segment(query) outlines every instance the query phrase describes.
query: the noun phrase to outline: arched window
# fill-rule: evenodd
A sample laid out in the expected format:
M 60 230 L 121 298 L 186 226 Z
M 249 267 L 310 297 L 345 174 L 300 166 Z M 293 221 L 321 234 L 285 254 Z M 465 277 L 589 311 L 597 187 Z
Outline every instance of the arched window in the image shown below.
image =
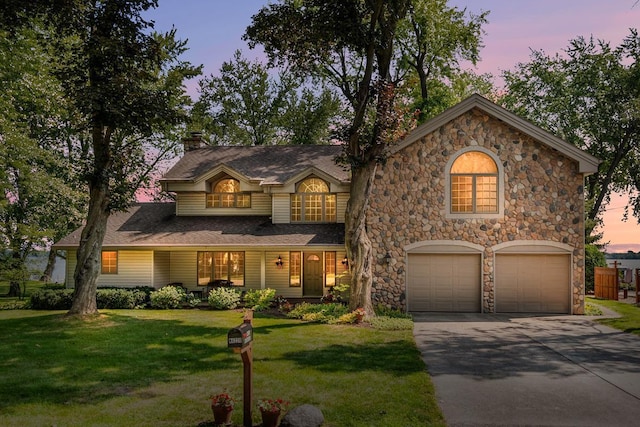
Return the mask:
M 498 168 L 495 161 L 488 155 L 479 151 L 467 151 L 456 158 L 450 169 L 450 213 L 498 213 Z
M 220 208 L 249 208 L 251 205 L 251 200 L 250 193 L 242 193 L 240 190 L 240 185 L 239 181 L 231 178 L 225 178 L 212 185 L 212 193 L 207 195 L 207 207 Z
M 329 194 L 329 187 L 326 182 L 318 178 L 311 177 L 300 182 L 297 187 L 296 193 L 291 195 L 291 222 L 336 222 L 336 194 Z

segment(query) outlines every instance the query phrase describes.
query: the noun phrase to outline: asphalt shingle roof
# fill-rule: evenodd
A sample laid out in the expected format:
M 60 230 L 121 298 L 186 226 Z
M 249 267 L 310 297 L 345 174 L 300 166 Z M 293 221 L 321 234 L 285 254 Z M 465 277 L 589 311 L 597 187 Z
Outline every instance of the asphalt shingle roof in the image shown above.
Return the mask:
M 341 182 L 348 182 L 350 178 L 347 170 L 342 166 L 336 164 L 335 159 L 341 152 L 342 147 L 338 145 L 285 145 L 281 146 L 218 146 L 208 147 L 187 151 L 181 159 L 165 174 L 162 181 L 194 181 L 201 177 L 211 170 L 212 166 L 224 165 L 242 174 L 251 180 L 272 184 L 282 184 L 291 178 L 308 169 L 314 167 L 334 177 Z
M 105 236 L 103 246 L 138 247 L 159 246 L 291 246 L 314 245 L 344 245 L 344 224 L 272 224 L 269 216 L 175 216 L 175 203 L 141 203 L 133 206 L 126 212 L 112 214 L 109 219 Z M 71 248 L 79 246 L 81 228 L 54 244 L 59 248 Z

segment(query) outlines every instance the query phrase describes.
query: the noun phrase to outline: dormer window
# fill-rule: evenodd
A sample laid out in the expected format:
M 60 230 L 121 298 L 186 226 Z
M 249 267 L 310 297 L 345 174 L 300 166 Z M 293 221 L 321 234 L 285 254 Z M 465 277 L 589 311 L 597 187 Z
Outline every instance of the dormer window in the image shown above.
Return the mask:
M 226 178 L 218 181 L 212 185 L 212 193 L 207 195 L 207 208 L 251 208 L 251 197 L 250 193 L 244 193 L 240 191 L 240 184 L 238 180 L 230 178 Z
M 324 180 L 317 178 L 311 177 L 300 182 L 297 186 L 296 193 L 291 195 L 291 222 L 336 222 L 336 194 L 329 194 L 329 186 Z

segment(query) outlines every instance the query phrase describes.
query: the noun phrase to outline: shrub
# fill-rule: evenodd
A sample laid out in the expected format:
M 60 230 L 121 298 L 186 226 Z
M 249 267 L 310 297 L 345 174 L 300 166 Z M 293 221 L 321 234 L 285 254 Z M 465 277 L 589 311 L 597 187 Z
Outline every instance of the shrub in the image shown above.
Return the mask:
M 374 310 L 377 316 L 393 318 L 408 319 L 412 319 L 412 316 L 408 313 L 395 309 L 387 307 L 379 303 Z
M 67 310 L 71 308 L 73 295 L 73 289 L 40 289 L 33 293 L 30 298 L 30 305 L 32 309 L 39 310 Z
M 594 292 L 594 267 L 606 267 L 607 265 L 605 255 L 599 250 L 597 246 L 588 243 L 585 247 L 585 288 L 586 292 Z
M 193 294 L 194 293 L 188 292 L 190 293 L 186 294 L 185 300 L 188 305 L 192 308 L 196 307 L 201 303 L 201 299 Z
M 210 306 L 214 309 L 221 310 L 228 310 L 233 309 L 237 307 L 240 301 L 240 293 L 236 290 L 232 288 L 223 287 L 219 287 L 211 290 L 208 297 L 208 302 Z
M 301 319 L 307 321 L 325 323 L 333 322 L 340 317 L 349 313 L 349 308 L 340 303 L 318 304 L 300 303 L 296 307 L 287 314 L 288 317 Z
M 131 309 L 136 307 L 136 297 L 134 291 L 123 289 L 97 289 L 97 307 L 100 309 L 106 308 L 115 309 Z
M 183 288 L 172 286 L 167 286 L 155 291 L 151 292 L 150 295 L 151 306 L 154 308 L 163 309 L 179 308 L 186 297 L 186 294 Z
M 374 329 L 385 330 L 413 330 L 413 321 L 409 318 L 394 317 L 382 316 L 376 316 L 367 320 Z
M 255 311 L 261 311 L 265 310 L 270 307 L 275 298 L 276 290 L 268 288 L 261 290 L 251 290 L 247 291 L 244 298 L 245 306 Z

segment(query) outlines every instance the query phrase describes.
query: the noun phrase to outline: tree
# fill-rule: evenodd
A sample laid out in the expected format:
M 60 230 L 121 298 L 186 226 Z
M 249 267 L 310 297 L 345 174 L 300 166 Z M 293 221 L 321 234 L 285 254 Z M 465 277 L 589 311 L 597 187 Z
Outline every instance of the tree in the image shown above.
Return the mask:
M 270 75 L 267 67 L 259 62 L 252 62 L 243 58 L 240 51 L 236 51 L 233 60 L 223 63 L 218 76 L 212 75 L 200 81 L 200 98 L 194 106 L 192 116 L 192 126 L 207 133 L 211 143 L 218 145 L 269 145 L 283 143 L 303 144 L 326 143 L 330 121 L 339 112 L 339 105 L 335 96 L 327 89 L 322 90 L 317 97 L 310 88 L 302 88 L 303 82 L 285 70 L 280 72 L 277 78 Z
M 629 194 L 634 216 L 640 219 L 640 84 L 640 39 L 636 30 L 632 30 L 621 45 L 613 49 L 608 42 L 580 37 L 570 41 L 564 55 L 557 54 L 550 56 L 541 51 L 532 52 L 530 62 L 518 64 L 515 70 L 504 73 L 506 93 L 502 100 L 503 105 L 602 160 L 598 172 L 586 178 L 586 194 L 591 203 L 587 215 L 587 239 L 591 233 L 609 199 L 612 191 Z
M 175 30 L 165 34 L 149 32 L 153 25 L 142 18 L 142 12 L 158 5 L 156 0 L 96 0 L 80 2 L 68 17 L 56 21 L 60 32 L 57 38 L 62 60 L 57 74 L 63 77 L 65 94 L 83 121 L 90 136 L 90 144 L 78 147 L 86 160 L 82 165 L 89 192 L 88 212 L 77 255 L 77 266 L 74 273 L 75 289 L 73 302 L 70 314 L 96 314 L 96 280 L 99 274 L 101 250 L 108 218 L 112 212 L 126 209 L 139 185 L 147 178 L 151 165 L 147 164 L 145 144 L 155 145 L 154 154 L 158 158 L 171 150 L 172 143 L 167 144 L 162 135 L 186 119 L 184 107 L 188 102 L 183 85 L 184 79 L 199 74 L 199 69 L 177 59 L 185 49 L 185 43 L 175 40 Z
M 409 12 L 421 14 L 423 9 L 418 7 L 428 0 L 347 0 L 339 2 L 327 0 L 284 0 L 261 9 L 255 16 L 245 35 L 251 46 L 262 45 L 271 63 L 290 67 L 296 72 L 325 79 L 339 90 L 350 109 L 350 119 L 340 135 L 344 143 L 343 160 L 351 169 L 351 189 L 345 217 L 345 241 L 352 277 L 350 303 L 352 308 L 363 307 L 369 316 L 374 315 L 371 300 L 374 259 L 366 225 L 370 193 L 377 165 L 384 160 L 388 148 L 412 125 L 404 121 L 414 113 L 398 107 L 397 99 L 398 89 L 409 72 L 402 61 L 398 45 Z M 453 65 L 451 58 L 442 57 L 441 70 Z M 418 26 L 429 20 L 416 20 Z M 434 55 L 440 58 L 442 52 Z
M 63 233 L 67 233 L 80 224 L 80 217 L 84 204 L 81 186 L 74 185 L 74 171 L 63 152 L 56 148 L 55 141 L 68 136 L 70 131 L 67 111 L 59 82 L 50 74 L 53 54 L 42 42 L 48 30 L 41 21 L 34 20 L 28 24 L 10 31 L 0 28 L 0 79 L 3 83 L 3 95 L 0 99 L 0 138 L 2 142 L 0 152 L 0 269 L 5 277 L 9 277 L 11 297 L 20 295 L 20 284 L 31 275 L 24 262 L 33 250 L 45 248 Z

